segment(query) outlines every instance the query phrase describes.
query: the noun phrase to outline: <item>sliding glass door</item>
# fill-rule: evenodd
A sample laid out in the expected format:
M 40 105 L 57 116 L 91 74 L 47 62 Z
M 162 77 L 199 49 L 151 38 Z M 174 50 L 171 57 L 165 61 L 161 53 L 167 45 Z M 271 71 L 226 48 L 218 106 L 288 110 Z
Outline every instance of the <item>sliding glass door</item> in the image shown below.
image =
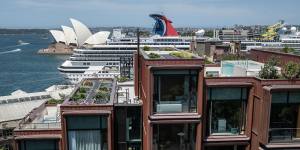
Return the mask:
M 68 116 L 67 119 L 68 141 L 68 146 L 69 150 L 107 150 L 107 117 L 103 116 Z

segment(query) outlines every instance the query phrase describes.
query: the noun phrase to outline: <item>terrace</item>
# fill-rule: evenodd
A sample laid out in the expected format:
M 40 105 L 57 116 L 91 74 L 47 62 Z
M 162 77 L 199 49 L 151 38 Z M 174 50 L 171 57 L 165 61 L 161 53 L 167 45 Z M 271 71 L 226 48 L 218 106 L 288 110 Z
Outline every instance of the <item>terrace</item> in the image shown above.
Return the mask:
M 145 50 L 145 47 L 144 50 L 142 50 L 140 51 L 144 58 L 149 59 L 159 60 L 166 59 L 202 59 L 202 57 L 200 57 L 188 51 L 180 50 L 173 48 L 150 48 Z
M 61 127 L 60 112 L 60 105 L 52 105 L 44 104 L 39 107 L 35 109 L 29 114 L 25 117 L 23 118 L 19 125 L 19 129 L 17 130 L 31 130 L 38 129 L 36 130 L 45 129 L 58 129 Z
M 94 79 L 88 79 L 84 80 L 79 84 L 78 85 L 72 93 L 71 96 L 63 103 L 72 104 L 112 104 L 114 99 L 116 84 L 116 80 L 114 79 L 106 79 L 96 78 Z
M 123 82 L 118 82 L 117 94 L 117 98 L 115 102 L 113 103 L 120 104 L 141 104 L 141 101 L 140 101 L 135 97 L 134 92 L 134 82 L 132 81 L 127 81 Z
M 258 77 L 259 75 L 259 73 L 264 66 L 266 64 L 250 60 L 233 60 L 231 61 L 221 61 L 221 63 L 220 67 L 205 67 L 205 75 L 208 77 Z M 281 72 L 281 68 L 279 67 L 275 67 L 278 72 Z

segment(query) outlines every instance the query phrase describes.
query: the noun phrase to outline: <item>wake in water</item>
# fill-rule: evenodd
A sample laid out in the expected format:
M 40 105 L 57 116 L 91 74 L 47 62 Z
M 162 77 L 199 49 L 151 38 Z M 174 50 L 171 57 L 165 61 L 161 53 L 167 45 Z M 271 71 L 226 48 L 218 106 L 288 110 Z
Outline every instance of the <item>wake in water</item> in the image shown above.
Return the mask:
M 3 51 L 5 52 L 0 52 L 0 55 L 9 53 L 13 53 L 20 52 L 22 50 L 20 49 L 13 49 L 15 50 Z
M 20 43 L 16 45 L 8 46 L 4 47 L 0 47 L 0 49 L 4 49 L 17 47 L 22 46 L 29 45 L 31 43 L 27 43 L 23 42 L 25 43 Z

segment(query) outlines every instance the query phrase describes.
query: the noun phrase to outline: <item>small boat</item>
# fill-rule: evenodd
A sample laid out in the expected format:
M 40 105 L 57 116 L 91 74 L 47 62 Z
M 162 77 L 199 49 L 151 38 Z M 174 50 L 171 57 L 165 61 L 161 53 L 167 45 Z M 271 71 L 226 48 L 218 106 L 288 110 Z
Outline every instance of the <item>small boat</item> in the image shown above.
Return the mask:
M 21 40 L 18 40 L 17 44 L 18 43 L 20 45 L 26 45 L 31 44 L 26 42 L 25 42 Z

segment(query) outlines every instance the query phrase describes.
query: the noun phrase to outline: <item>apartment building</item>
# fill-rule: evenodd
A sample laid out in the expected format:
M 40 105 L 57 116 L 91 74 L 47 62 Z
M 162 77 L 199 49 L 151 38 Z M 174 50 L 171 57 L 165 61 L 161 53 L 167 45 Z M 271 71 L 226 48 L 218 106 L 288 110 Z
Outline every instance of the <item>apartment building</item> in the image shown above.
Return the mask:
M 50 150 L 174 150 L 282 150 L 288 149 L 293 150 L 300 149 L 300 79 L 291 80 L 279 79 L 260 79 L 254 74 L 234 74 L 223 76 L 207 76 L 203 58 L 186 52 L 172 51 L 141 51 L 134 56 L 135 75 L 134 82 L 118 82 L 114 79 L 89 79 L 83 80 L 60 106 L 44 105 L 32 112 L 14 132 L 15 136 L 15 144 L 18 150 L 42 150 L 46 147 Z

